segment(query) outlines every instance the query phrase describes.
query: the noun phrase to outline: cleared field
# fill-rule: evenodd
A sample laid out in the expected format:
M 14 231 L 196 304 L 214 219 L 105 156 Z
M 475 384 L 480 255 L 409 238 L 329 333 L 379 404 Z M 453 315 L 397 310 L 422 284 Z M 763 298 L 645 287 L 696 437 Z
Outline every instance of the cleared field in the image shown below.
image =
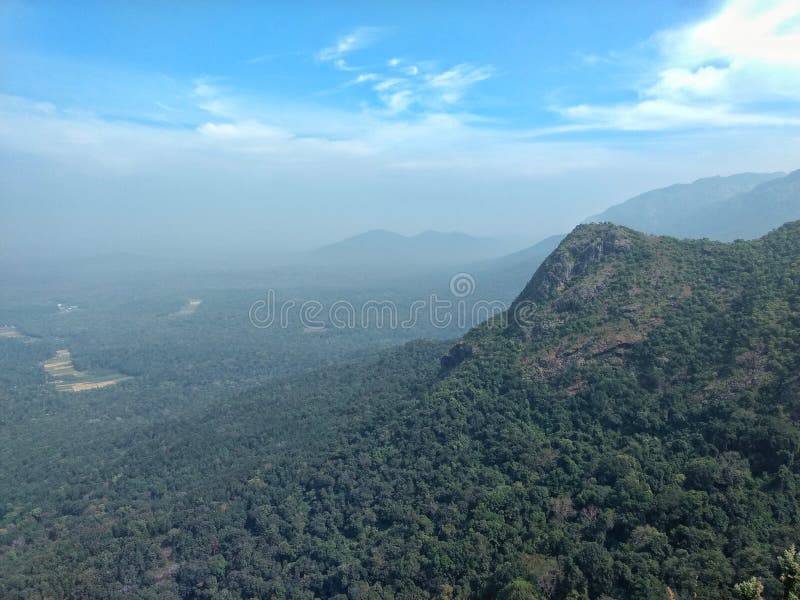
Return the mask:
M 43 367 L 57 391 L 77 392 L 103 388 L 114 385 L 131 377 L 117 374 L 95 375 L 79 371 L 74 368 L 69 350 L 63 349 L 56 351 L 56 356 L 43 363 Z
M 202 299 L 189 299 L 186 304 L 173 314 L 173 316 L 188 316 L 194 314 L 202 303 Z
M 31 337 L 21 332 L 14 325 L 4 325 L 0 327 L 0 339 L 14 339 L 26 343 L 30 343 L 38 341 L 38 338 Z
M 317 334 L 324 333 L 328 330 L 323 326 L 324 327 L 315 327 L 307 326 L 303 328 L 303 333 L 306 334 Z

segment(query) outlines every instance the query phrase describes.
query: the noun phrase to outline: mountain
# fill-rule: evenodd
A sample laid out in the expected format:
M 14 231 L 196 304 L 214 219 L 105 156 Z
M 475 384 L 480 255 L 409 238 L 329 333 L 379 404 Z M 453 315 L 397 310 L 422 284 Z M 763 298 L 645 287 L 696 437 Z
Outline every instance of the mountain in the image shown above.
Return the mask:
M 372 266 L 384 268 L 415 267 L 453 265 L 500 256 L 519 247 L 513 240 L 474 237 L 463 233 L 428 231 L 412 236 L 404 236 L 387 230 L 372 230 L 318 249 L 308 254 L 304 258 L 307 262 L 340 266 Z
M 587 223 L 612 223 L 655 235 L 664 235 L 682 238 L 707 238 L 722 241 L 757 238 L 787 222 L 800 219 L 800 170 L 787 175 L 780 173 L 745 173 L 724 177 L 713 177 L 701 179 L 689 184 L 678 184 L 644 193 L 588 219 Z M 565 236 L 555 235 L 523 250 L 470 267 L 483 282 L 503 298 L 511 290 L 519 289 L 527 280 L 531 271 L 538 267 Z
M 787 222 L 800 219 L 800 169 L 782 177 L 770 180 L 755 187 L 750 191 L 736 195 L 723 202 L 703 207 L 694 213 L 688 231 L 694 231 L 693 237 L 705 237 L 726 241 L 755 238 Z
M 28 431 L 14 439 L 32 439 L 29 452 L 3 466 L 19 478 L 0 514 L 0 596 L 88 598 L 506 598 L 580 600 L 608 598 L 729 600 L 736 582 L 759 577 L 767 600 L 782 598 L 776 557 L 800 537 L 800 224 L 794 221 L 755 241 L 731 243 L 654 237 L 612 224 L 581 225 L 565 238 L 535 272 L 506 314 L 488 321 L 449 347 L 423 341 L 227 397 L 218 387 L 218 400 L 202 417 L 131 429 L 117 440 L 111 426 L 88 446 L 78 430 L 73 444 L 56 456 Z M 790 559 L 783 559 L 784 585 L 796 585 Z M 37 491 L 33 505 L 19 498 L 18 486 Z M 59 417 L 55 414 L 34 421 L 35 432 Z M 82 414 L 81 423 L 101 409 L 98 403 Z
M 579 226 L 539 268 L 505 317 L 472 330 L 442 361 L 445 376 L 426 403 L 432 413 L 455 415 L 435 426 L 440 449 L 455 442 L 469 458 L 461 462 L 487 467 L 472 475 L 456 474 L 460 485 L 481 497 L 474 512 L 455 527 L 488 534 L 487 546 L 496 550 L 495 591 L 522 581 L 544 595 L 555 586 L 558 599 L 577 591 L 576 598 L 730 598 L 733 582 L 755 575 L 766 581 L 765 598 L 780 598 L 779 586 L 770 569 L 776 554 L 800 538 L 800 487 L 800 435 L 800 222 L 793 222 L 756 241 L 731 244 L 650 237 L 626 228 L 610 225 Z
M 754 173 L 745 173 L 726 177 L 714 177 L 701 179 L 689 184 L 679 184 L 647 192 L 608 209 L 599 215 L 589 218 L 587 222 L 610 222 L 657 235 L 668 235 L 681 238 L 702 237 L 726 240 L 741 238 L 750 239 L 758 237 L 789 220 L 800 218 L 800 201 L 796 196 L 785 199 L 797 210 L 791 211 L 781 210 L 773 214 L 767 210 L 755 223 L 748 220 L 744 205 L 757 202 L 758 194 L 747 196 L 761 185 L 785 178 L 783 173 L 758 174 Z M 724 227 L 719 226 L 721 219 L 728 224 Z M 751 206 L 751 212 L 758 209 Z

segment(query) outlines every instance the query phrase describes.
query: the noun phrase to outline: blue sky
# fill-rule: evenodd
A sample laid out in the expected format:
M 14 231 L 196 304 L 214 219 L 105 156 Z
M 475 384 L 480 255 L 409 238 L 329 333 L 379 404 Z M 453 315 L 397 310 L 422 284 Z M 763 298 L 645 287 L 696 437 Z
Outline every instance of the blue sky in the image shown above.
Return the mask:
M 0 7 L 0 150 L 4 220 L 1 253 L 51 253 L 56 246 L 99 252 L 148 248 L 166 252 L 201 246 L 211 250 L 294 249 L 326 242 L 370 228 L 389 228 L 408 234 L 427 229 L 460 230 L 479 235 L 516 235 L 531 239 L 562 231 L 591 214 L 646 189 L 703 176 L 749 170 L 787 170 L 800 167 L 800 7 L 795 0 L 707 2 L 697 0 L 666 2 L 580 2 L 424 3 L 118 3 L 3 3 Z M 40 238 L 26 233 L 35 225 L 50 234 Z

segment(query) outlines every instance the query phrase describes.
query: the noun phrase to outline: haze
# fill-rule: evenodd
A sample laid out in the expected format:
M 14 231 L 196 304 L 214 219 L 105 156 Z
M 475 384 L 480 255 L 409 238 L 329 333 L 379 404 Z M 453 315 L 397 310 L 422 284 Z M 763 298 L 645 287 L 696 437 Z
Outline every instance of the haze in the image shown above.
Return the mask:
M 151 2 L 112 5 L 4 2 L 0 10 L 0 170 L 0 255 L 6 260 L 129 252 L 168 256 L 216 257 L 307 250 L 377 227 L 409 235 L 427 230 L 458 231 L 481 237 L 515 237 L 521 246 L 569 229 L 587 217 L 646 190 L 719 173 L 791 171 L 800 163 L 800 49 L 796 2 L 663 2 L 657 12 L 635 2 L 610 3 L 601 15 L 589 3 L 509 3 L 501 12 L 487 6 L 446 3 L 379 7 L 362 4 L 249 5 L 245 11 L 211 3 L 191 7 Z

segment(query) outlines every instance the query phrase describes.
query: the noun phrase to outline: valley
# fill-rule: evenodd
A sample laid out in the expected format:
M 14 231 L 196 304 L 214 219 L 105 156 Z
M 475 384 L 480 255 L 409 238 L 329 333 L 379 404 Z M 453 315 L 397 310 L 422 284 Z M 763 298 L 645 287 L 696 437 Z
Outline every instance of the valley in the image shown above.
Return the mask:
M 676 597 L 729 598 L 733 585 L 756 575 L 776 597 L 775 559 L 800 537 L 795 455 L 800 449 L 797 417 L 800 232 L 793 222 L 754 242 L 725 243 L 655 237 L 610 224 L 579 226 L 556 246 L 503 315 L 474 326 L 458 342 L 456 330 L 349 330 L 310 334 L 307 326 L 260 330 L 246 321 L 247 293 L 203 291 L 205 311 L 193 313 L 194 345 L 185 337 L 189 321 L 160 319 L 174 295 L 167 290 L 137 301 L 138 312 L 117 292 L 64 320 L 17 312 L 14 318 L 41 337 L 40 345 L 0 339 L 5 365 L 2 400 L 6 417 L 0 455 L 12 480 L 0 480 L 6 502 L 0 521 L 0 587 L 12 598 L 24 589 L 51 595 L 175 598 L 231 590 L 244 597 L 335 597 L 357 588 L 363 597 L 497 596 L 519 587 L 543 597 L 663 597 L 668 587 Z M 69 351 L 48 339 L 80 344 L 83 368 L 76 370 Z M 80 493 L 65 493 L 51 487 L 66 469 Z M 116 376 L 87 375 L 111 369 L 141 374 L 116 387 Z M 66 557 L 99 542 L 106 551 Z M 36 364 L 49 371 L 45 387 L 37 381 Z M 443 341 L 407 341 L 435 332 Z M 81 392 L 64 404 L 57 391 Z

